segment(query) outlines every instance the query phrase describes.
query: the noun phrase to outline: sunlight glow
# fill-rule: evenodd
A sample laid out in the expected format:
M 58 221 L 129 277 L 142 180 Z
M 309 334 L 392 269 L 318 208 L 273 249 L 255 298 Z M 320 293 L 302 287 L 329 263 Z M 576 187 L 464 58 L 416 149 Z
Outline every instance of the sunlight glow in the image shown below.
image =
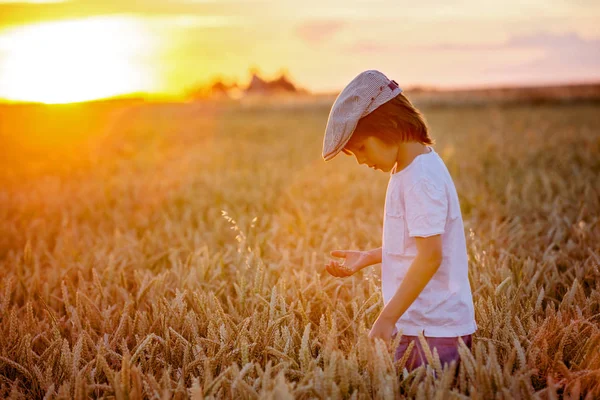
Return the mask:
M 97 17 L 84 19 L 43 23 L 29 25 L 0 32 L 0 58 L 5 59 L 0 65 L 0 97 L 12 100 L 33 101 L 48 103 L 67 103 L 109 97 L 121 94 L 151 90 L 155 81 L 149 61 L 154 51 L 154 40 L 142 22 L 133 18 L 117 17 Z
M 0 0 L 0 4 L 17 4 L 28 3 L 35 4 L 54 3 L 61 3 L 69 1 L 70 0 Z

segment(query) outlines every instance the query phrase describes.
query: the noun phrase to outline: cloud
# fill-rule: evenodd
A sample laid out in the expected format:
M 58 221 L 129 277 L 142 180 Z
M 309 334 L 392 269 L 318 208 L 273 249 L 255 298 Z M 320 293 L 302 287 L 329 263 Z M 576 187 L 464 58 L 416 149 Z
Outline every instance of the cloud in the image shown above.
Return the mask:
M 544 33 L 515 37 L 507 42 L 505 48 L 512 49 L 538 49 L 543 51 L 543 55 L 528 61 L 513 66 L 500 66 L 488 68 L 485 72 L 500 74 L 508 74 L 518 77 L 533 76 L 538 79 L 551 80 L 559 76 L 566 80 L 593 80 L 600 79 L 600 39 L 584 39 L 574 33 L 560 35 Z
M 459 43 L 441 43 L 433 45 L 425 45 L 393 43 L 377 40 L 360 39 L 351 43 L 343 49 L 346 54 L 375 58 L 379 60 L 386 59 L 386 55 L 392 55 L 389 59 L 394 60 L 393 54 L 403 54 L 413 60 L 418 60 L 418 69 L 412 70 L 409 64 L 403 65 L 402 70 L 407 76 L 413 73 L 415 81 L 423 81 L 441 79 L 459 81 L 465 83 L 478 81 L 485 82 L 512 82 L 527 83 L 588 81 L 600 79 L 600 38 L 585 38 L 574 32 L 561 33 L 542 32 L 523 35 L 515 35 L 500 43 L 481 43 L 477 44 Z
M 503 50 L 526 49 L 541 49 L 549 52 L 560 51 L 558 52 L 570 51 L 598 53 L 600 50 L 600 38 L 590 39 L 585 39 L 581 37 L 576 33 L 572 32 L 561 34 L 556 34 L 545 32 L 532 33 L 534 34 L 512 36 L 506 41 L 502 43 L 461 44 L 453 44 L 443 43 L 427 46 L 419 47 L 424 50 L 449 51 L 488 51 Z
M 312 21 L 303 23 L 297 27 L 295 32 L 301 39 L 310 44 L 315 45 L 321 44 L 329 40 L 338 32 L 344 28 L 344 22 L 336 20 L 326 20 L 324 21 Z
M 397 51 L 397 46 L 390 45 L 372 41 L 357 41 L 345 47 L 345 51 L 349 53 L 358 54 L 384 53 L 393 51 L 395 48 Z
M 490 77 L 495 76 L 504 76 L 522 80 L 528 79 L 550 81 L 557 79 L 564 80 L 591 80 L 600 79 L 600 38 L 584 38 L 573 32 L 561 33 L 538 32 L 529 34 L 513 36 L 502 43 L 460 44 L 449 44 L 445 43 L 424 47 L 423 50 L 436 51 L 447 51 L 467 53 L 503 52 L 518 51 L 530 51 L 536 55 L 526 61 L 511 65 L 496 65 L 483 68 L 482 72 Z

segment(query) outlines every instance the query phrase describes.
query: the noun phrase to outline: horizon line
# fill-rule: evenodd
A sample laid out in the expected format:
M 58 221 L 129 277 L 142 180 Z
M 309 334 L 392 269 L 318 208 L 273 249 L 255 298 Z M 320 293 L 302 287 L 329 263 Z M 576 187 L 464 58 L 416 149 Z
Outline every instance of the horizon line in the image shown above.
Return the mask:
M 553 82 L 524 83 L 509 82 L 503 83 L 478 84 L 453 86 L 418 84 L 408 85 L 403 88 L 403 91 L 434 92 L 442 93 L 447 92 L 461 92 L 495 90 L 543 89 L 588 86 L 600 86 L 600 78 L 592 80 L 577 80 Z M 40 105 L 64 105 L 90 103 L 96 102 L 126 100 L 154 101 L 167 100 L 173 102 L 182 102 L 182 100 L 193 98 L 188 92 L 180 92 L 156 91 L 154 92 L 130 92 L 107 97 L 79 101 L 52 103 L 47 103 L 42 101 L 16 100 L 0 97 L 0 104 L 4 105 L 9 104 L 31 105 L 35 104 Z M 299 88 L 300 93 L 298 95 L 309 96 L 333 96 L 338 94 L 344 89 L 325 91 L 314 91 L 307 89 Z M 215 100 L 209 96 L 206 100 Z M 265 97 L 269 97 L 272 94 L 266 94 Z M 290 95 L 296 95 L 293 91 Z M 238 100 L 234 98 L 230 100 Z

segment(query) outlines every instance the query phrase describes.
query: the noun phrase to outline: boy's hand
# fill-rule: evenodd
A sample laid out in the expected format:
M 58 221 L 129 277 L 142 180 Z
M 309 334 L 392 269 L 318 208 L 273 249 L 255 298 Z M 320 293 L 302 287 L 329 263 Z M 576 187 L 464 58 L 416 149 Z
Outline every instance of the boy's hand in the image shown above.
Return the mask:
M 345 260 L 340 264 L 337 260 L 332 260 L 327 264 L 325 266 L 327 271 L 332 275 L 338 277 L 346 277 L 350 276 L 361 269 L 369 265 L 368 253 L 363 251 L 347 250 L 335 250 L 330 252 L 330 256 L 345 258 Z
M 390 320 L 380 315 L 375 322 L 372 327 L 368 336 L 370 339 L 374 339 L 379 338 L 385 341 L 385 342 L 389 342 L 392 338 L 395 330 L 395 321 Z

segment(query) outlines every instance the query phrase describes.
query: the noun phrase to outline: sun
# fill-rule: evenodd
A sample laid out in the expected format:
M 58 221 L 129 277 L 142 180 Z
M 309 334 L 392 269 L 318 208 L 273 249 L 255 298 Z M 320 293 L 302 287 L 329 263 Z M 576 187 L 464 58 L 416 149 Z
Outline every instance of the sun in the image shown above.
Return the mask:
M 32 101 L 52 104 L 76 102 L 102 98 L 123 94 L 151 90 L 156 82 L 151 63 L 154 46 L 153 38 L 142 22 L 133 18 L 117 17 L 96 17 L 85 19 L 42 23 L 15 28 L 0 32 L 0 98 L 21 101 Z

